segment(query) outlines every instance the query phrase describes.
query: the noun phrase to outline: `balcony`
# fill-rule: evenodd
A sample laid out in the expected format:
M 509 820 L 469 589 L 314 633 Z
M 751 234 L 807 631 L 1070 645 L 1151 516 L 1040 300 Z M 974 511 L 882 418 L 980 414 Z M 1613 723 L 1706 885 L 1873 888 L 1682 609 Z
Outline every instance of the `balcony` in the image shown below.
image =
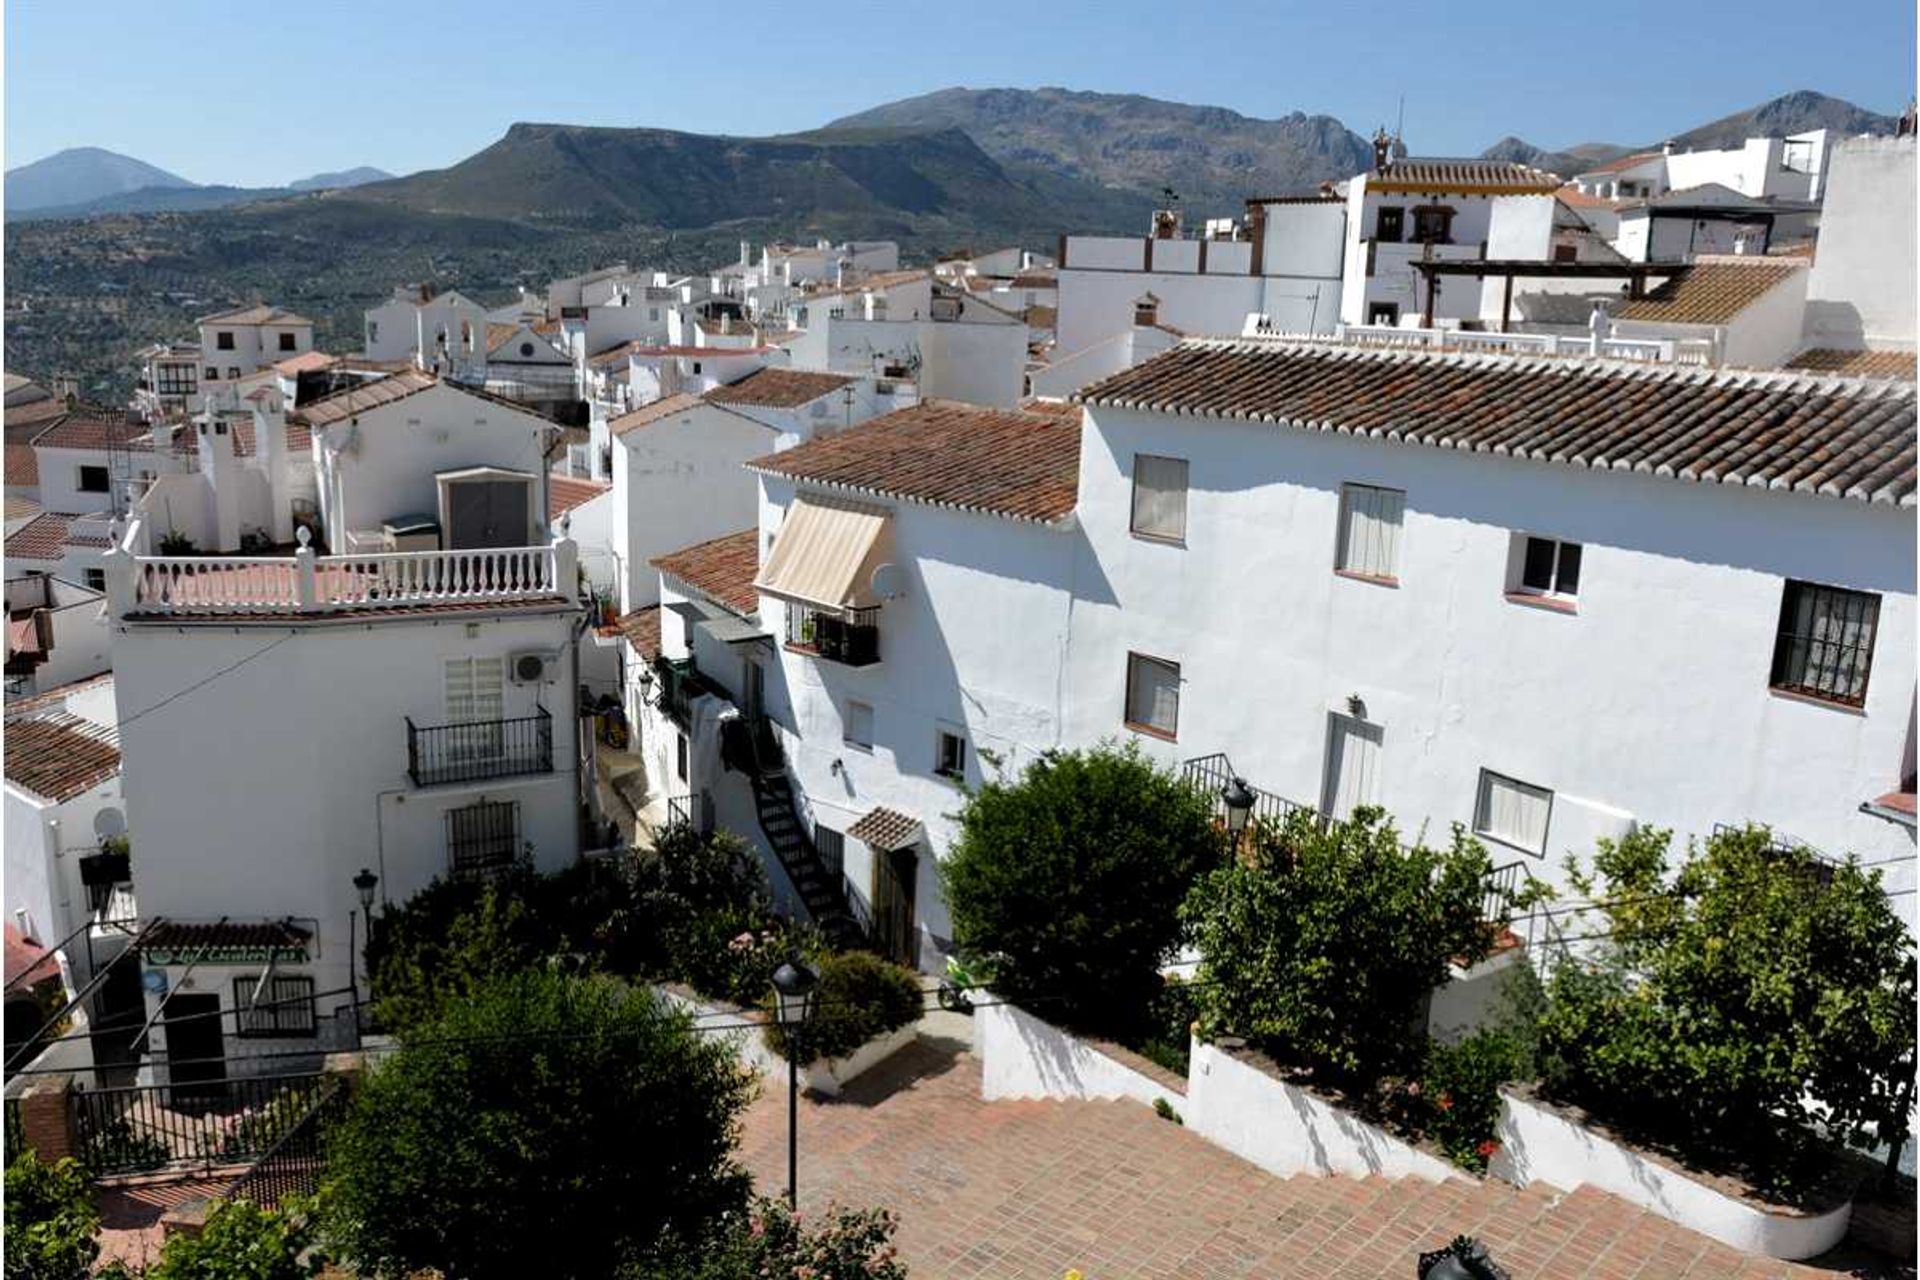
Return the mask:
M 654 669 L 660 688 L 656 704 L 664 714 L 684 731 L 691 729 L 690 704 L 697 697 L 722 692 L 699 672 L 691 658 L 671 659 L 662 657 L 655 660 Z
M 552 717 L 543 708 L 531 717 L 422 727 L 407 718 L 409 777 L 419 787 L 547 773 L 553 772 Z
M 852 608 L 839 615 L 791 606 L 786 609 L 786 648 L 853 668 L 879 663 L 879 607 Z

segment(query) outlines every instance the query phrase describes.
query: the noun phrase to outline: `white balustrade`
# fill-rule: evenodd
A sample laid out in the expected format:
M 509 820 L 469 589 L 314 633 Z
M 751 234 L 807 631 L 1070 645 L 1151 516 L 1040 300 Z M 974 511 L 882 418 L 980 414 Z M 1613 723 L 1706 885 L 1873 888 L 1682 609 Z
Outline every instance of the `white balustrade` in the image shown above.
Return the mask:
M 304 550 L 292 557 L 134 557 L 135 592 L 130 613 L 179 614 L 319 613 L 394 608 L 448 603 L 572 597 L 573 584 L 562 571 L 562 544 L 544 546 L 315 557 Z

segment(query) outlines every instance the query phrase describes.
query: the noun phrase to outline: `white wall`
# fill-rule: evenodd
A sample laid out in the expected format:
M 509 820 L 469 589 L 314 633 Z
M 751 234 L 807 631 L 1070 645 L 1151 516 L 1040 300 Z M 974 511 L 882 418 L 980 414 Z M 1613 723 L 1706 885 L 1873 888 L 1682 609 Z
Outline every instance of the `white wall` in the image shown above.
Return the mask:
M 390 361 L 410 358 L 415 352 L 416 340 L 415 305 L 398 297 L 366 310 L 363 344 L 363 355 L 370 360 Z
M 1808 286 L 1808 339 L 1811 345 L 1851 348 L 1867 345 L 1911 348 L 1915 340 L 1916 205 L 1915 200 L 1915 138 L 1849 138 L 1835 147 L 1829 162 L 1816 256 Z
M 520 802 L 521 837 L 532 845 L 536 866 L 556 870 L 577 855 L 575 722 L 570 609 L 518 614 L 423 612 L 408 618 L 247 626 L 122 624 L 114 650 L 128 821 L 134 835 L 136 891 L 142 915 L 198 922 L 308 916 L 318 921 L 311 972 L 320 991 L 348 985 L 348 915 L 360 909 L 350 878 L 364 865 L 379 874 L 381 902 L 402 903 L 449 867 L 444 811 L 484 798 Z M 505 716 L 526 716 L 543 704 L 552 715 L 554 773 L 417 788 L 408 778 L 408 717 L 421 727 L 447 723 L 443 661 L 449 657 L 506 655 L 527 650 L 561 652 L 552 684 L 505 686 Z
M 1268 307 L 1267 284 L 1252 275 L 1178 275 L 1134 269 L 1081 269 L 1077 249 L 1069 251 L 1071 265 L 1058 272 L 1059 294 L 1055 349 L 1063 356 L 1080 352 L 1133 327 L 1135 301 L 1150 293 L 1159 299 L 1158 321 L 1194 335 L 1240 334 L 1248 315 Z M 1281 305 L 1293 291 L 1276 285 L 1272 304 Z M 1137 251 L 1142 241 L 1130 241 Z M 1310 283 L 1301 292 L 1311 292 Z
M 619 604 L 623 614 L 657 599 L 659 573 L 648 563 L 652 558 L 747 527 L 755 521 L 757 493 L 752 477 L 740 464 L 773 451 L 777 432 L 748 418 L 704 402 L 614 438 L 614 488 L 609 520 L 616 539 L 623 538 Z
M 981 1061 L 981 1092 L 984 1099 L 1055 1099 L 1076 1100 L 1129 1098 L 1150 1107 L 1157 1100 L 1183 1106 L 1185 1089 L 1165 1084 L 991 994 L 986 995 L 974 1012 L 974 1051 Z
M 98 851 L 100 838 L 93 827 L 96 816 L 104 809 L 121 807 L 122 778 L 118 774 L 59 804 L 49 802 L 7 782 L 4 791 L 4 887 L 6 920 L 14 924 L 16 909 L 25 908 L 31 917 L 35 940 L 50 949 L 89 918 L 88 898 L 80 877 L 79 858 Z M 77 940 L 63 952 L 78 983 L 89 977 L 85 942 Z
M 1644 822 L 1704 834 L 1717 822 L 1764 821 L 1829 852 L 1909 859 L 1887 869 L 1911 878 L 1912 832 L 1858 814 L 1858 804 L 1897 784 L 1914 692 L 1914 512 L 1907 510 L 1548 465 L 1201 418 L 1169 418 L 1090 408 L 1081 465 L 1079 517 L 1087 535 L 1076 580 L 1096 584 L 1073 607 L 1064 739 L 1078 745 L 1119 733 L 1129 650 L 1181 663 L 1179 741 L 1142 740 L 1149 753 L 1172 762 L 1224 750 L 1250 782 L 1309 805 L 1321 796 L 1329 717 L 1357 693 L 1383 732 L 1377 797 L 1408 834 L 1472 820 L 1482 766 Z M 1882 593 L 1878 652 L 1863 714 L 1779 697 L 1767 689 L 1783 581 L 1787 576 Z M 1333 573 L 1339 486 L 1354 480 L 1406 491 L 1398 588 L 1348 579 Z M 1513 604 L 1503 597 L 1516 529 L 1585 544 L 1577 615 Z M 1135 451 L 1190 458 L 1188 533 L 1184 548 L 1129 536 L 1129 477 Z M 1495 861 L 1525 859 L 1542 878 L 1557 879 L 1562 852 L 1587 848 L 1595 823 L 1565 820 L 1581 806 L 1556 802 L 1545 860 L 1495 848 Z
M 110 469 L 109 454 L 104 450 L 71 449 L 36 445 L 35 450 L 39 475 L 39 502 L 44 511 L 68 513 L 105 512 L 113 510 L 113 496 L 111 492 L 82 491 L 79 487 L 81 466 Z M 134 469 L 155 469 L 152 453 L 135 453 Z

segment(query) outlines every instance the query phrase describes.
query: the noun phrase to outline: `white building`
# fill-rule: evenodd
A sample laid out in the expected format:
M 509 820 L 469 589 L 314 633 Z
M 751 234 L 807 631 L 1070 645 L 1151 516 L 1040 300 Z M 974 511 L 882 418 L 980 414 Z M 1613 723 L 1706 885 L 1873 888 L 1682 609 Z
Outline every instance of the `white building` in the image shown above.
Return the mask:
M 380 361 L 409 360 L 420 369 L 483 379 L 488 352 L 488 316 L 485 308 L 455 290 L 437 292 L 429 285 L 399 286 L 385 303 L 365 311 L 364 357 Z
M 133 404 L 143 417 L 153 419 L 197 412 L 201 406 L 199 387 L 202 353 L 199 346 L 186 343 L 159 343 L 142 350 L 137 356 L 141 366 L 141 376 L 135 388 Z
M 140 925 L 152 927 L 141 947 L 157 1064 L 225 1057 L 213 1072 L 291 1071 L 304 1056 L 351 1043 L 354 993 L 364 994 L 365 918 L 353 880 L 362 867 L 378 876 L 378 903 L 403 903 L 437 876 L 485 876 L 523 856 L 545 871 L 564 867 L 579 854 L 582 819 L 575 638 L 580 622 L 574 543 L 325 557 L 304 546 L 292 556 L 243 560 L 135 555 L 136 527 L 108 566 L 120 734 Z
M 1830 148 L 1835 144 L 1831 130 L 1820 129 L 1779 137 L 1749 137 L 1738 147 L 1679 152 L 1669 142 L 1661 150 L 1628 154 L 1572 177 L 1573 184 L 1583 193 L 1601 199 L 1650 199 L 1672 191 L 1714 184 L 1751 197 L 1778 197 L 1798 201 L 1821 201 Z
M 5 676 L 7 696 L 37 693 L 98 675 L 111 669 L 110 639 L 104 616 L 103 571 L 91 569 L 92 585 L 68 581 L 43 570 L 5 579 L 4 587 L 7 631 Z
M 857 283 L 819 288 L 789 302 L 789 316 L 801 333 L 783 344 L 797 368 L 915 382 L 920 397 L 1010 407 L 1024 396 L 1030 334 L 1022 318 L 985 298 L 936 282 L 927 271 L 905 271 L 869 277 Z
M 1913 351 L 1916 331 L 1914 278 L 1916 269 L 1915 137 L 1847 139 L 1836 147 L 1831 158 L 1814 263 L 1808 286 L 1807 339 L 1818 349 Z
M 202 395 L 212 391 L 215 383 L 236 381 L 262 368 L 313 348 L 313 323 L 309 319 L 275 306 L 256 305 L 207 316 L 198 321 L 203 369 L 199 388 Z

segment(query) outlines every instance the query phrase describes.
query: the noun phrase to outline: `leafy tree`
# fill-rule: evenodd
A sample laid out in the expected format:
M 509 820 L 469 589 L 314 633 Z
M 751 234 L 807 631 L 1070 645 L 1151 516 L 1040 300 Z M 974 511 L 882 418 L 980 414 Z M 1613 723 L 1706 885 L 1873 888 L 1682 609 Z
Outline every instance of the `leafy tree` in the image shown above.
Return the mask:
M 1117 1033 L 1130 1029 L 1158 988 L 1160 963 L 1184 940 L 1179 905 L 1198 876 L 1221 860 L 1224 844 L 1211 819 L 1211 799 L 1146 759 L 1135 745 L 1043 754 L 1013 783 L 993 782 L 970 794 L 959 816 L 960 835 L 941 869 L 957 942 L 964 952 L 993 958 L 995 990 L 1046 1015 Z
M 888 1210 L 830 1210 L 812 1226 L 807 1226 L 780 1201 L 761 1199 L 747 1213 L 732 1215 L 704 1248 L 685 1251 L 679 1259 L 629 1280 L 809 1280 L 906 1280 L 907 1272 L 890 1241 L 898 1221 Z
M 51 1164 L 42 1162 L 31 1149 L 24 1149 L 9 1162 L 5 1176 L 5 1219 L 4 1270 L 7 1280 L 86 1280 L 100 1250 L 94 1236 L 100 1220 L 86 1171 L 70 1157 Z
M 1810 1113 L 1837 1139 L 1897 1141 L 1907 1129 L 1898 1089 L 1914 1075 L 1916 968 L 1913 940 L 1887 903 L 1877 872 L 1815 862 L 1805 853 L 1779 849 L 1764 828 L 1716 833 L 1669 876 L 1670 831 L 1648 828 L 1600 846 L 1589 868 L 1575 866 L 1576 884 L 1608 924 L 1598 953 L 1555 967 L 1541 1027 L 1542 1068 L 1548 1088 L 1626 1123 L 1667 1136 L 1692 1149 L 1754 1154 L 1757 1169 L 1786 1167 L 1775 1157 L 1804 1142 L 1805 1126 L 1781 1122 Z
M 303 1219 L 293 1214 L 261 1208 L 243 1200 L 215 1204 L 200 1233 L 169 1236 L 156 1263 L 145 1271 L 140 1280 L 300 1280 L 311 1273 L 300 1258 L 308 1243 L 308 1229 Z
M 460 998 L 491 979 L 535 966 L 562 949 L 562 931 L 541 909 L 541 878 L 524 862 L 501 878 L 484 880 L 437 878 L 405 905 L 375 918 L 368 953 L 373 1018 L 379 1026 L 394 1032 L 432 1020 L 449 1000 Z
M 1456 826 L 1448 847 L 1402 846 L 1397 830 L 1378 808 L 1361 808 L 1348 820 L 1321 827 L 1316 816 L 1302 810 L 1282 824 L 1255 824 L 1249 854 L 1215 869 L 1199 884 L 1184 907 L 1203 959 L 1196 987 L 1204 1031 L 1243 1035 L 1285 1061 L 1327 1070 L 1340 1079 L 1361 1083 L 1417 1070 L 1427 1044 L 1424 1011 L 1429 994 L 1448 980 L 1451 961 L 1475 962 L 1490 952 L 1494 931 L 1482 918 L 1490 862 L 1484 848 Z
M 924 1011 L 924 996 L 916 973 L 866 952 L 827 953 L 818 963 L 819 979 L 812 1016 L 800 1027 L 793 1046 L 786 1028 L 776 1021 L 765 1026 L 767 1044 L 785 1057 L 793 1047 L 802 1063 L 847 1056 L 871 1039 L 917 1022 Z
M 543 969 L 494 980 L 448 1002 L 439 1018 L 401 1033 L 398 1053 L 372 1071 L 333 1139 L 328 1189 L 333 1239 L 362 1272 L 392 1273 L 430 1267 L 470 1280 L 531 1275 L 601 1277 L 646 1260 L 664 1240 L 702 1238 L 721 1215 L 744 1206 L 749 1180 L 732 1158 L 741 1113 L 756 1087 L 724 1039 L 696 1034 L 688 1018 L 614 979 Z

